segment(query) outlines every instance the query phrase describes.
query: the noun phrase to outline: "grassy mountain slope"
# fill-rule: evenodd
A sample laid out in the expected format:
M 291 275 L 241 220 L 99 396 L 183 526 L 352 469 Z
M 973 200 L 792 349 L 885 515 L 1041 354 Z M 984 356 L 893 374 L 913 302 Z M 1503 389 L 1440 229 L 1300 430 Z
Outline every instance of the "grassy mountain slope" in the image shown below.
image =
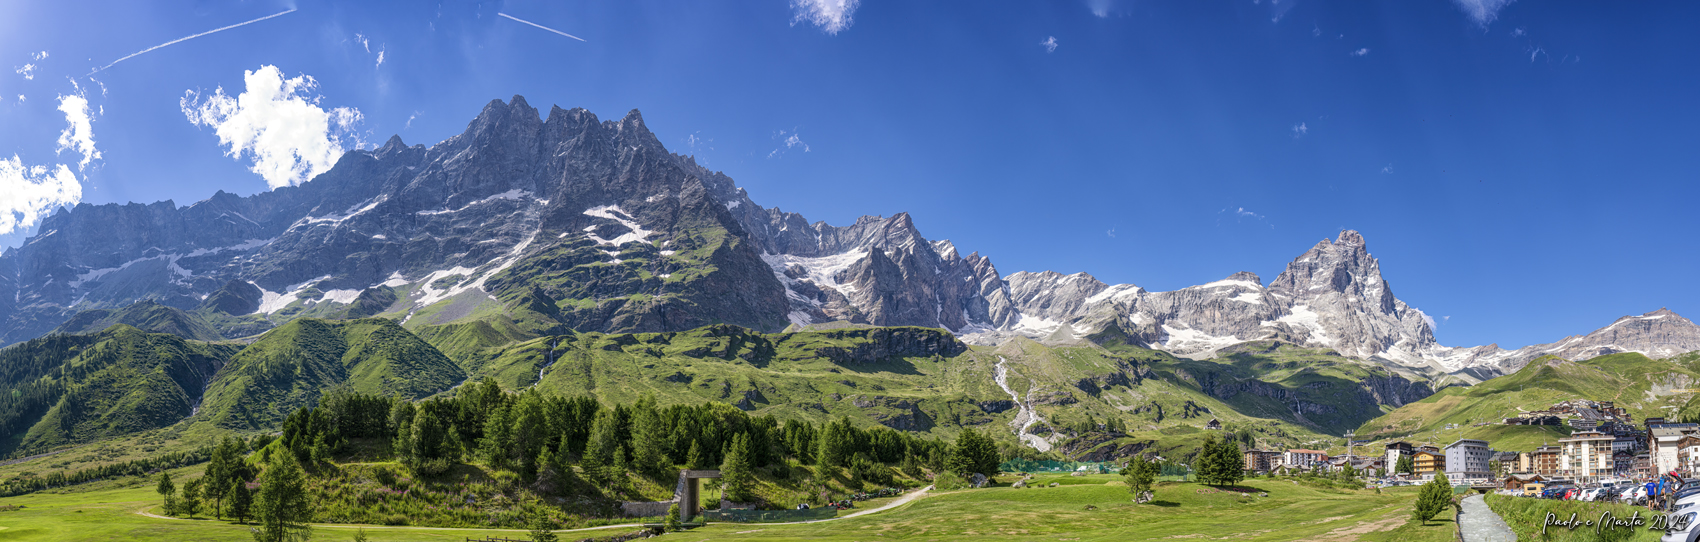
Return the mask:
M 313 403 L 324 392 L 341 385 L 360 392 L 396 395 L 415 400 L 447 389 L 463 381 L 466 373 L 440 352 L 390 320 L 377 318 L 334 322 L 303 317 L 272 330 L 236 354 L 208 387 L 205 413 L 214 424 L 227 429 L 250 430 L 272 427 L 293 409 Z
M 1522 412 L 1545 409 L 1555 403 L 1575 399 L 1616 402 L 1638 420 L 1653 416 L 1668 416 L 1689 399 L 1689 394 L 1672 391 L 1694 387 L 1700 376 L 1699 360 L 1692 354 L 1669 360 L 1654 360 L 1637 353 L 1620 353 L 1575 362 L 1552 356 L 1538 358 L 1517 372 L 1470 387 L 1447 388 L 1432 396 L 1363 423 L 1358 434 L 1394 438 L 1420 438 L 1444 443 L 1459 438 L 1486 438 L 1498 449 L 1527 450 L 1568 433 L 1568 427 L 1509 426 L 1495 425 Z M 1447 424 L 1455 424 L 1458 428 L 1447 430 Z
M 55 329 L 52 333 L 73 334 L 97 333 L 119 324 L 128 325 L 150 333 L 166 333 L 189 339 L 208 341 L 222 340 L 224 336 L 197 315 L 148 300 L 144 300 L 123 308 L 89 310 L 78 313 Z
M 149 333 L 121 324 L 97 334 L 77 337 L 50 337 L 21 343 L 0 351 L 7 397 L 0 425 L 6 432 L 0 443 L 0 453 L 36 450 L 93 441 L 168 426 L 190 415 L 201 398 L 204 385 L 237 349 L 234 345 L 184 340 L 171 334 Z

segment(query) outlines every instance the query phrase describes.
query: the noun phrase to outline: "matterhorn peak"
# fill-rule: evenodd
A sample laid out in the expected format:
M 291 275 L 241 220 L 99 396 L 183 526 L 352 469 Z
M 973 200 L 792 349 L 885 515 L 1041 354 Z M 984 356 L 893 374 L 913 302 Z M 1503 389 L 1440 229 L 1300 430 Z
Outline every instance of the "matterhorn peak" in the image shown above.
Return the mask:
M 1361 246 L 1365 245 L 1365 240 L 1359 231 L 1347 229 L 1340 232 L 1335 244 L 1339 244 Z

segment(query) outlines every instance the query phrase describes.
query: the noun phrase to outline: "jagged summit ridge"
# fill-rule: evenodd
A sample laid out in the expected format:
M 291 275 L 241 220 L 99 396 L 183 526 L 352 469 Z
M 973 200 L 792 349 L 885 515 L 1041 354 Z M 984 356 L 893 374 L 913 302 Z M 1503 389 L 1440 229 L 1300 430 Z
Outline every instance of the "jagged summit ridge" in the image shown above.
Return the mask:
M 764 330 L 846 321 L 884 326 L 909 325 L 947 328 L 971 342 L 994 343 L 1020 336 L 1055 342 L 1077 341 L 1112 326 L 1140 344 L 1188 356 L 1206 356 L 1238 342 L 1274 339 L 1426 371 L 1485 377 L 1513 370 L 1539 351 L 1577 357 L 1587 352 L 1640 351 L 1659 356 L 1700 348 L 1693 323 L 1665 310 L 1627 318 L 1587 335 L 1508 352 L 1495 345 L 1459 349 L 1437 345 L 1426 316 L 1395 296 L 1361 233 L 1349 229 L 1315 243 L 1268 283 L 1249 271 L 1174 291 L 1152 292 L 1133 284 L 1109 285 L 1086 273 L 1024 272 L 1003 276 L 988 257 L 922 235 L 909 213 L 864 217 L 840 227 L 756 204 L 730 177 L 666 150 L 636 109 L 607 121 L 584 109 L 551 106 L 545 115 L 517 96 L 488 103 L 462 132 L 434 145 L 408 145 L 395 135 L 377 149 L 350 151 L 329 171 L 302 185 L 244 197 L 222 192 L 183 208 L 174 203 L 82 205 L 44 219 L 40 234 L 0 256 L 0 345 L 40 336 L 84 310 L 118 309 L 142 300 L 213 316 L 223 333 L 251 334 L 302 317 L 389 316 L 416 326 L 500 315 L 535 333 L 568 329 L 627 332 L 679 330 L 722 321 Z

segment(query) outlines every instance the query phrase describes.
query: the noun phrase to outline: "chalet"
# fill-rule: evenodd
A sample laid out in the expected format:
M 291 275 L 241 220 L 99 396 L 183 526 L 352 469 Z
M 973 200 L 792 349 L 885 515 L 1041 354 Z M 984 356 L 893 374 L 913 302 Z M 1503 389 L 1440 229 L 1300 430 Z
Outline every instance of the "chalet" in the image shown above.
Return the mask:
M 1501 481 L 1501 485 L 1502 489 L 1519 491 L 1523 490 L 1525 485 L 1532 483 L 1545 483 L 1548 479 L 1538 474 L 1512 474 L 1504 477 Z

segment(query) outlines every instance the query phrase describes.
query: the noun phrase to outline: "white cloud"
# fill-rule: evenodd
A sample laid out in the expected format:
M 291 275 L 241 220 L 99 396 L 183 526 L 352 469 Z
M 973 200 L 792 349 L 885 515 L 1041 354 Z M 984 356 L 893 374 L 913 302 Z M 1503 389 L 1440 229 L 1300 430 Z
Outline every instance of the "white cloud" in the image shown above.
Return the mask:
M 794 25 L 800 22 L 806 22 L 821 27 L 827 34 L 835 34 L 848 28 L 853 22 L 853 14 L 859 5 L 860 0 L 790 0 L 794 16 L 790 24 Z
M 1522 27 L 1518 27 L 1510 33 L 1511 37 L 1521 37 L 1527 35 L 1526 29 Z
M 1305 136 L 1308 132 L 1308 126 L 1303 121 L 1299 124 L 1291 126 L 1291 129 L 1294 138 Z
M 1095 16 L 1101 18 L 1107 18 L 1114 6 L 1114 0 L 1086 0 L 1086 4 L 1091 13 Z
M 48 211 L 57 206 L 74 205 L 81 200 L 81 186 L 75 174 L 64 164 L 57 165 L 50 170 L 47 166 L 38 165 L 26 167 L 16 154 L 8 160 L 0 159 L 0 236 L 31 227 Z
M 809 146 L 804 142 L 800 138 L 796 133 L 793 133 L 785 139 L 784 143 L 786 148 L 789 149 L 800 146 L 803 148 L 803 152 L 809 152 L 810 150 Z
M 1360 57 L 1367 56 L 1370 51 L 1368 48 L 1361 48 L 1351 52 L 1350 55 L 1356 57 Z
M 1107 229 L 1106 233 L 1108 237 L 1112 238 L 1116 237 L 1115 232 L 1115 228 L 1112 228 L 1108 230 Z
M 375 68 L 381 67 L 385 60 L 386 56 L 386 49 L 381 49 L 377 55 Z
M 1463 10 L 1472 21 L 1484 28 L 1497 19 L 1497 14 L 1505 7 L 1516 0 L 1453 0 L 1458 7 Z
M 14 69 L 16 73 L 22 76 L 27 80 L 33 80 L 34 76 L 34 71 L 36 70 L 37 66 L 31 63 L 27 63 L 22 66 Z
M 30 55 L 32 59 L 38 61 L 46 59 L 49 56 L 48 51 L 43 50 L 37 53 L 33 53 Z
M 1049 36 L 1039 44 L 1046 48 L 1047 53 L 1054 53 L 1058 46 L 1058 42 L 1054 36 Z
M 1380 172 L 1383 174 L 1391 174 L 1395 171 L 1391 163 L 1383 167 Z
M 237 159 L 248 153 L 254 161 L 251 171 L 261 175 L 272 188 L 297 185 L 329 169 L 344 152 L 344 143 L 357 147 L 361 144 L 351 128 L 363 118 L 358 109 L 342 107 L 326 110 L 318 106 L 321 97 L 313 94 L 318 82 L 306 74 L 287 80 L 277 67 L 266 65 L 254 71 L 244 71 L 245 92 L 231 97 L 220 88 L 203 102 L 199 93 L 188 91 L 180 102 L 181 109 L 191 123 L 214 128 L 222 145 L 228 145 L 227 155 Z
M 1420 311 L 1418 311 L 1422 318 L 1431 330 L 1437 328 L 1437 323 L 1434 318 Z
M 422 115 L 422 112 L 415 110 L 409 117 L 404 125 L 404 129 L 407 129 L 411 127 L 411 123 L 417 118 Z
M 369 40 L 362 34 L 357 33 L 354 40 L 361 44 L 365 52 L 370 53 L 369 44 Z
M 58 138 L 56 151 L 74 150 L 83 156 L 78 165 L 81 171 L 93 160 L 103 158 L 93 139 L 92 122 L 87 100 L 80 92 L 76 94 L 58 96 L 60 103 L 58 110 L 65 114 L 67 125 Z
M 26 100 L 26 96 L 21 94 L 20 93 L 17 97 L 17 103 L 20 104 L 24 103 Z
M 775 137 L 777 139 L 782 138 L 782 147 L 774 149 L 765 157 L 771 159 L 782 155 L 788 151 L 800 147 L 805 154 L 811 150 L 807 143 L 803 141 L 795 130 L 790 131 L 780 130 Z

